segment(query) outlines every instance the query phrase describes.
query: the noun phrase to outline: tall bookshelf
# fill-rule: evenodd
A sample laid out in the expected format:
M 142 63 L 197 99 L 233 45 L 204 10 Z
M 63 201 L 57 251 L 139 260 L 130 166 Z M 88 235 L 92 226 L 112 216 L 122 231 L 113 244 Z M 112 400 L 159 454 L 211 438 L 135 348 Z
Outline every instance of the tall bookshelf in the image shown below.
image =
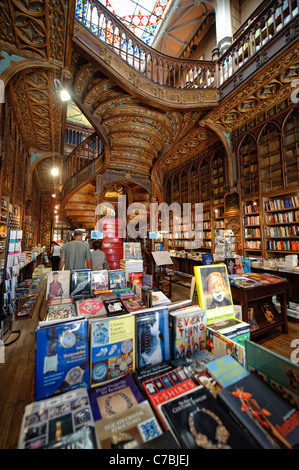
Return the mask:
M 245 256 L 255 256 L 257 255 L 261 256 L 262 248 L 262 244 L 261 221 L 259 203 L 257 199 L 251 201 L 247 201 L 243 202 L 242 207 L 243 234 L 244 248 Z
M 286 195 L 267 197 L 263 198 L 265 241 L 265 251 L 266 257 L 279 256 L 286 254 L 298 254 L 299 250 L 299 192 Z

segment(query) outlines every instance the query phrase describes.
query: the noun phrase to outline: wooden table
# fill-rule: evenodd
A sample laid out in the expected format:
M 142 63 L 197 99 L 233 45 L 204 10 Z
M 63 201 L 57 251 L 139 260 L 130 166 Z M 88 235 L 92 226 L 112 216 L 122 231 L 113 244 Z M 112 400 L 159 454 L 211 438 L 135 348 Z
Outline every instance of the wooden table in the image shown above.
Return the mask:
M 261 335 L 275 328 L 280 327 L 283 334 L 284 333 L 288 333 L 287 306 L 288 280 L 282 278 L 281 281 L 276 283 L 248 288 L 244 289 L 231 286 L 232 297 L 234 304 L 238 304 L 242 306 L 242 317 L 243 321 L 248 322 L 248 308 L 255 303 L 271 301 L 273 296 L 277 296 L 277 298 L 280 302 L 281 309 L 280 314 L 275 323 L 270 324 L 266 322 L 256 330 L 253 330 L 250 335 L 253 338 Z

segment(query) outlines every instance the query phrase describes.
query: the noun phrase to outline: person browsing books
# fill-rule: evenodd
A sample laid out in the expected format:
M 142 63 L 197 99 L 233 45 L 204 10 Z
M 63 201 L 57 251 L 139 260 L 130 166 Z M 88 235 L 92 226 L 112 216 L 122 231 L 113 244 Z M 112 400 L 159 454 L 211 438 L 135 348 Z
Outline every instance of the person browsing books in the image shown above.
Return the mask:
M 59 264 L 59 270 L 66 269 L 64 270 L 69 270 L 88 269 L 92 270 L 93 268 L 90 249 L 88 243 L 83 241 L 83 230 L 75 230 L 74 235 L 74 239 L 64 245 L 61 252 Z
M 91 251 L 91 257 L 93 266 L 93 270 L 109 270 L 109 266 L 107 260 L 106 253 L 101 250 L 101 242 L 98 240 L 94 240 L 92 243 L 92 247 L 93 251 Z

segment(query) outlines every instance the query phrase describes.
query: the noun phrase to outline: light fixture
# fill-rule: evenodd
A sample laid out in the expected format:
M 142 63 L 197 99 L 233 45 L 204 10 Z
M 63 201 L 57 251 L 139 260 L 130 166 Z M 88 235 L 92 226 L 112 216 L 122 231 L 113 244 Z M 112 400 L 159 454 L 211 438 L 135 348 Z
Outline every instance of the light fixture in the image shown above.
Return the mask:
M 56 79 L 54 79 L 54 83 L 56 90 L 60 92 L 60 97 L 62 101 L 67 101 L 71 99 L 70 93 L 64 88 L 62 86 L 60 80 Z
M 56 198 L 56 194 L 54 192 L 52 195 L 53 198 Z
M 57 176 L 58 174 L 58 169 L 55 167 L 54 166 L 51 170 L 52 177 L 53 176 Z

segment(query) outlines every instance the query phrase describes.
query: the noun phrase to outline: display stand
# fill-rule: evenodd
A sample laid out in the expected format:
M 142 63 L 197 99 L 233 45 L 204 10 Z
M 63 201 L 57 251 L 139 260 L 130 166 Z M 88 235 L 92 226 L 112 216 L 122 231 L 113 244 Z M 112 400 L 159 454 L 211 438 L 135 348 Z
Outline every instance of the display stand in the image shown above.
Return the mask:
M 158 268 L 158 272 L 156 272 L 156 276 L 157 288 L 170 297 L 171 297 L 172 293 L 172 284 L 171 279 L 174 273 L 165 271 L 167 266 L 172 266 L 173 262 L 168 252 L 164 251 L 158 251 L 156 252 L 152 252 L 153 257 L 157 268 Z

